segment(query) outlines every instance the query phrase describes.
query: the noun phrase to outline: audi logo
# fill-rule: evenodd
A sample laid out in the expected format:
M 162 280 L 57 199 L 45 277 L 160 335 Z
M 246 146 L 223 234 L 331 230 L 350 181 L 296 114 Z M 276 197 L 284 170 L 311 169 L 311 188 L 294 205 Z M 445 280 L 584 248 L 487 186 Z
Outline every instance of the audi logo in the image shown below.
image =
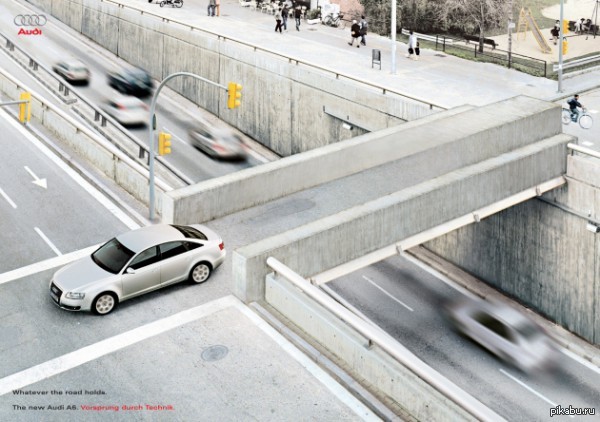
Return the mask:
M 43 26 L 47 23 L 47 19 L 45 15 L 17 15 L 14 19 L 14 24 L 17 26 Z

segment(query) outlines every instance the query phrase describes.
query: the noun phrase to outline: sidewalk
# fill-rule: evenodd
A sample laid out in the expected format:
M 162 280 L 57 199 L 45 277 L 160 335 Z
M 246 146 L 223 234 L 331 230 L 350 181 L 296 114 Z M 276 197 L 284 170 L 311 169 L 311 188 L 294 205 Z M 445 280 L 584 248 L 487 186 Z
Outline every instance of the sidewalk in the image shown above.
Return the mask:
M 391 75 L 391 42 L 386 38 L 370 33 L 367 38 L 367 48 L 356 48 L 346 45 L 350 35 L 348 27 L 343 30 L 322 25 L 308 25 L 304 20 L 298 33 L 292 19 L 288 23 L 289 32 L 280 34 L 274 32 L 275 21 L 273 16 L 240 6 L 239 2 L 231 0 L 221 1 L 221 17 L 208 17 L 206 11 L 207 0 L 188 0 L 182 9 L 161 8 L 156 4 L 138 0 L 118 0 L 121 4 L 164 16 L 229 37 L 272 50 L 286 57 L 334 70 L 342 74 L 367 81 L 385 88 L 399 91 L 409 96 L 422 98 L 446 108 L 467 104 L 479 106 L 495 102 L 521 94 L 548 100 L 565 97 L 574 92 L 584 92 L 600 86 L 600 70 L 566 78 L 563 82 L 563 95 L 557 95 L 558 82 L 533 76 L 492 64 L 473 62 L 423 48 L 419 62 L 405 59 L 407 48 L 405 43 L 398 42 L 396 52 L 397 73 Z M 382 70 L 371 68 L 371 49 L 380 49 L 382 54 Z M 592 43 L 600 45 L 600 36 Z M 536 43 L 531 35 L 527 40 Z

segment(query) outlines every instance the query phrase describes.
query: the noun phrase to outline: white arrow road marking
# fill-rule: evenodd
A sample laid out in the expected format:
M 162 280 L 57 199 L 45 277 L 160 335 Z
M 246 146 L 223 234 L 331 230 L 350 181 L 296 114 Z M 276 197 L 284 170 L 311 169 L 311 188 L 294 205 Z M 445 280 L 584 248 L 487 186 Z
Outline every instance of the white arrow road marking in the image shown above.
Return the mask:
M 2 195 L 5 199 L 12 207 L 16 209 L 17 207 L 17 206 L 5 192 L 0 188 L 0 195 Z
M 45 178 L 41 179 L 40 179 L 26 166 L 24 166 L 25 170 L 35 179 L 31 182 L 33 183 L 46 189 L 47 189 L 47 182 Z

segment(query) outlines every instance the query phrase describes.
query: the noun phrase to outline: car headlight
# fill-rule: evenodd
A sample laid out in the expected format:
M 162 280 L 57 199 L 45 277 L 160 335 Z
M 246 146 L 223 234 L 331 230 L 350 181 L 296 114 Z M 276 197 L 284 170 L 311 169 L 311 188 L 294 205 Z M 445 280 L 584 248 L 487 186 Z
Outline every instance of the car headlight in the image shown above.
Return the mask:
M 68 292 L 65 297 L 69 299 L 81 300 L 84 299 L 85 295 L 85 293 L 73 292 Z

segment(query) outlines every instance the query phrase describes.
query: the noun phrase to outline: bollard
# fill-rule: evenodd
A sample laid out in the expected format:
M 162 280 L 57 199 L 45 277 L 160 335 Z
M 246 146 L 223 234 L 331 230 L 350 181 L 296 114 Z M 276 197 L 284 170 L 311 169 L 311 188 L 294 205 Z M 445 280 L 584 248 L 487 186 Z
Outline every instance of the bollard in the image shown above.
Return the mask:
M 377 49 L 373 49 L 372 52 L 372 67 L 373 69 L 374 65 L 379 65 L 379 69 L 381 70 L 381 51 Z

